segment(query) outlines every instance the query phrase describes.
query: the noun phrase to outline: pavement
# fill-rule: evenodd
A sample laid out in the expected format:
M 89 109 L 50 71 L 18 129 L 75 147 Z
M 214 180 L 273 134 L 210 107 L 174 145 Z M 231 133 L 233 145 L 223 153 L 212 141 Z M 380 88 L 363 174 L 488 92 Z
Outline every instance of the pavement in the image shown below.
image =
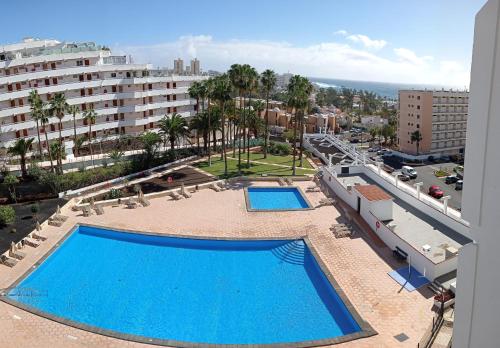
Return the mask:
M 184 236 L 238 238 L 298 238 L 307 234 L 318 255 L 357 311 L 379 333 L 374 336 L 344 343 L 334 346 L 359 348 L 378 347 L 415 347 L 432 321 L 432 294 L 428 290 L 409 292 L 400 292 L 401 286 L 389 277 L 387 273 L 402 266 L 395 261 L 389 248 L 375 245 L 371 239 L 361 232 L 350 238 L 335 238 L 330 230 L 331 225 L 346 217 L 334 206 L 325 206 L 311 210 L 270 213 L 247 212 L 242 185 L 236 185 L 230 189 L 219 193 L 206 189 L 194 193 L 192 198 L 175 201 L 168 197 L 150 199 L 151 205 L 131 210 L 124 207 L 107 207 L 104 214 L 83 217 L 81 213 L 70 210 L 67 204 L 61 212 L 69 217 L 62 227 L 44 226 L 42 233 L 49 238 L 37 248 L 25 248 L 27 256 L 12 269 L 0 264 L 0 288 L 8 286 L 28 270 L 65 235 L 79 222 L 106 227 Z M 147 345 L 105 336 L 82 330 L 38 316 L 0 301 L 0 333 L 0 347 L 82 348 L 97 347 L 147 347 Z M 315 207 L 325 196 L 320 192 L 306 192 L 307 197 Z M 304 191 L 312 182 L 296 182 Z M 270 182 L 258 182 L 258 185 L 278 185 Z

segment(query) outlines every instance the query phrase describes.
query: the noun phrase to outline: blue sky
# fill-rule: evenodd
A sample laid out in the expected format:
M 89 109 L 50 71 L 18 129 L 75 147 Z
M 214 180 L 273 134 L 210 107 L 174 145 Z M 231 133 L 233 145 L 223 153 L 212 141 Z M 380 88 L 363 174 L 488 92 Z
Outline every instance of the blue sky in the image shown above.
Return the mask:
M 433 83 L 463 86 L 468 84 L 472 45 L 474 16 L 486 0 L 421 0 L 417 1 L 387 0 L 305 0 L 201 1 L 193 0 L 182 2 L 162 1 L 73 1 L 69 0 L 27 1 L 18 0 L 3 3 L 0 19 L 3 25 L 2 44 L 16 42 L 27 36 L 73 41 L 93 41 L 110 46 L 117 53 L 133 54 L 136 62 L 147 62 L 162 66 L 172 66 L 173 57 L 180 56 L 186 60 L 195 56 L 201 60 L 203 68 L 222 70 L 235 62 L 247 62 L 261 69 L 269 67 L 279 72 L 289 71 L 310 76 L 411 83 Z

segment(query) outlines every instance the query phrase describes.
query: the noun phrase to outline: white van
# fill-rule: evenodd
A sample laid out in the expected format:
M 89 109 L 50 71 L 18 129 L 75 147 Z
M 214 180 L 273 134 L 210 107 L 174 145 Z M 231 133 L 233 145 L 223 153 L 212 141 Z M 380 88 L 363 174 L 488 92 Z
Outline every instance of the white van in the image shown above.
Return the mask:
M 413 167 L 407 166 L 403 166 L 401 171 L 402 173 L 403 174 L 408 176 L 412 179 L 418 178 L 417 177 L 417 172 Z

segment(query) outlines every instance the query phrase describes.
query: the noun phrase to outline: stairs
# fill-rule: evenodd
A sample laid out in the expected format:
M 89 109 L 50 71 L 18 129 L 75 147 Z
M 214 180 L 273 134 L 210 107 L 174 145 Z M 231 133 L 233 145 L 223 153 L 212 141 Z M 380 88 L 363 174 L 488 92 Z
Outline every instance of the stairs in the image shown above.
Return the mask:
M 305 243 L 301 240 L 295 240 L 282 245 L 276 248 L 272 249 L 272 254 L 283 262 L 290 263 L 288 264 L 303 265 L 304 263 L 305 250 L 306 246 Z

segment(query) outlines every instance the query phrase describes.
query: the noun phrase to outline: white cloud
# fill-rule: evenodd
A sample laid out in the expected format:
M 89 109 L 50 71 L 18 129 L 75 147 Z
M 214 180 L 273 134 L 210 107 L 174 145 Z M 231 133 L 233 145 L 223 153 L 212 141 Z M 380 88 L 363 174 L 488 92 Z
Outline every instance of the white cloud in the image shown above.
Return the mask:
M 462 87 L 468 83 L 469 67 L 458 62 L 440 61 L 429 56 L 419 56 L 409 49 L 401 48 L 386 52 L 382 56 L 382 51 L 375 53 L 373 49 L 355 48 L 346 43 L 326 42 L 305 46 L 297 46 L 286 42 L 229 40 L 220 41 L 205 35 L 198 36 L 184 36 L 174 41 L 145 46 L 115 46 L 112 51 L 116 54 L 131 54 L 137 63 L 151 63 L 155 66 L 173 66 L 173 60 L 180 57 L 186 60 L 196 57 L 201 61 L 202 69 L 226 70 L 234 63 L 249 63 L 260 71 L 269 68 L 281 73 L 291 72 L 309 76 L 332 78 L 390 82 L 448 85 Z
M 348 32 L 347 31 L 342 29 L 343 30 L 338 30 L 335 32 L 333 33 L 336 35 L 347 36 Z
M 359 43 L 363 44 L 366 48 L 378 50 L 381 49 L 386 46 L 387 42 L 384 40 L 378 40 L 370 39 L 368 36 L 360 34 L 355 34 L 347 36 L 347 39 L 353 41 L 351 42 Z
M 400 61 L 405 62 L 416 65 L 423 65 L 427 63 L 428 62 L 433 60 L 433 56 L 426 56 L 418 57 L 414 51 L 404 48 L 397 48 L 393 50 L 396 55 L 400 60 Z

